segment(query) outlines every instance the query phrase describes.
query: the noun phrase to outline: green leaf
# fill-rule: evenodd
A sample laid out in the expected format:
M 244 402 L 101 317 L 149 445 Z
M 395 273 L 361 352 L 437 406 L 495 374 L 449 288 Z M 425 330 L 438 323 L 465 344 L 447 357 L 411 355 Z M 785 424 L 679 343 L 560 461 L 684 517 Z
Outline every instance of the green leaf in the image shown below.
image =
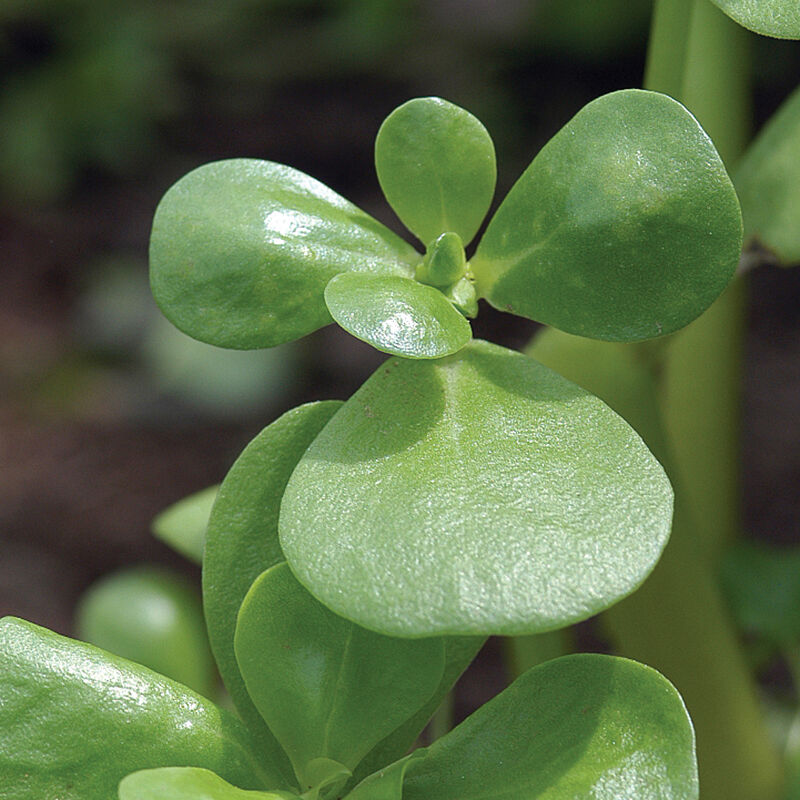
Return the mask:
M 80 638 L 117 655 L 143 665 L 182 684 L 207 697 L 211 697 L 216 688 L 216 677 L 213 660 L 209 648 L 199 593 L 183 576 L 158 568 L 137 566 L 109 576 L 94 584 L 82 598 L 77 611 L 77 631 Z
M 211 510 L 220 486 L 214 485 L 191 495 L 170 506 L 155 517 L 151 525 L 153 534 L 185 557 L 198 564 L 202 562 L 206 531 Z
M 402 800 L 502 800 L 509 798 L 619 800 L 696 800 L 698 788 L 693 729 L 682 700 L 670 683 L 653 669 L 629 660 L 596 654 L 565 656 L 531 669 L 443 738 L 429 747 L 425 757 L 412 761 L 407 770 Z
M 351 271 L 412 276 L 419 255 L 403 240 L 318 181 L 290 167 L 260 160 L 237 159 L 207 164 L 187 174 L 166 193 L 156 211 L 150 245 L 151 285 L 156 301 L 172 323 L 192 337 L 218 346 L 243 349 L 273 346 L 306 335 L 331 321 L 323 300 L 324 287 L 339 272 Z
M 373 747 L 421 708 L 438 687 L 444 668 L 444 645 L 441 639 L 401 640 L 372 633 L 336 615 L 319 603 L 297 582 L 286 563 L 269 568 L 255 581 L 242 604 L 235 636 L 236 656 L 250 696 L 290 758 L 303 789 L 313 785 L 308 775 L 308 765 L 318 758 L 332 759 L 352 771 Z
M 283 498 L 279 528 L 283 550 L 298 579 L 330 609 L 366 627 L 391 635 L 422 636 L 445 634 L 519 634 L 546 631 L 592 616 L 637 588 L 655 564 L 669 535 L 673 493 L 663 470 L 631 428 L 598 399 L 524 355 L 476 340 L 455 355 L 438 361 L 389 360 L 359 389 L 309 447 L 292 475 Z
M 284 774 L 290 779 L 292 770 L 288 760 L 251 701 L 240 674 L 234 651 L 234 637 L 237 615 L 247 592 L 255 578 L 267 568 L 285 560 L 278 541 L 277 528 L 280 503 L 287 482 L 303 452 L 342 404 L 338 401 L 324 401 L 304 405 L 287 412 L 262 431 L 245 449 L 223 481 L 209 521 L 203 567 L 203 601 L 211 646 L 221 675 L 238 711 L 272 759 L 282 759 Z
M 73 641 L 20 619 L 6 618 L 0 622 L 0 725 L 3 745 L 0 749 L 0 773 L 4 800 L 107 800 L 115 795 L 119 781 L 133 770 L 187 764 L 210 769 L 237 785 L 247 788 L 284 787 L 285 783 L 269 762 L 255 756 L 247 731 L 237 718 L 182 686 L 147 669 L 80 642 Z
M 656 337 L 680 329 L 705 310 L 724 288 L 736 270 L 741 248 L 741 218 L 736 194 L 712 142 L 683 106 L 663 94 L 627 89 L 606 95 L 585 106 L 540 152 L 509 193 L 491 221 L 471 263 L 478 293 L 499 309 L 535 319 L 571 333 L 604 340 L 631 341 Z
M 428 752 L 424 749 L 418 749 L 391 765 L 372 774 L 361 782 L 354 790 L 346 795 L 346 800 L 402 800 L 405 775 L 412 761 L 423 757 Z
M 485 637 L 459 637 L 449 636 L 444 638 L 445 666 L 439 686 L 423 708 L 380 743 L 365 757 L 354 774 L 355 779 L 360 780 L 393 762 L 409 750 L 446 695 L 475 657 L 485 642 Z
M 496 177 L 495 153 L 491 138 L 479 120 L 465 110 L 440 98 L 427 97 L 410 100 L 393 111 L 382 124 L 375 141 L 375 162 L 379 181 L 385 196 L 401 220 L 426 246 L 444 232 L 453 231 L 466 245 L 473 238 L 489 208 L 494 192 Z
M 405 277 L 342 273 L 332 279 L 325 289 L 325 301 L 334 320 L 351 334 L 384 352 L 409 358 L 437 358 L 456 352 L 471 339 L 471 327 L 467 320 L 445 297 L 438 289 Z
M 784 103 L 776 114 L 771 118 L 746 152 L 736 171 L 735 182 L 742 206 L 746 239 L 754 238 L 775 253 L 783 264 L 800 264 L 800 89 L 797 89 Z
M 768 36 L 787 39 L 800 39 L 800 7 L 795 0 L 712 0 L 719 8 L 738 23 L 752 31 Z
M 266 792 L 243 790 L 232 785 L 213 772 L 205 769 L 186 767 L 168 767 L 137 771 L 125 777 L 120 783 L 118 792 L 119 800 L 291 800 L 297 796 L 288 792 L 270 791 Z
M 800 638 L 800 547 L 785 547 L 779 548 L 753 542 L 741 542 L 729 548 L 723 559 L 721 577 L 726 596 L 738 623 L 745 631 L 763 636 L 773 645 L 781 648 L 796 647 Z

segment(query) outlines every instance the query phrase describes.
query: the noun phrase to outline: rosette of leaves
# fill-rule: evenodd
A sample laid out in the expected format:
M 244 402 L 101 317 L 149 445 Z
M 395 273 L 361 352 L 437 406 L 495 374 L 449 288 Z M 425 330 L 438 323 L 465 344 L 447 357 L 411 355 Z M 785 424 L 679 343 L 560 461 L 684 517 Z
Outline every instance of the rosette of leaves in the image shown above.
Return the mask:
M 248 698 L 273 740 L 267 747 L 260 732 L 186 687 L 134 663 L 12 617 L 0 621 L 0 777 L 7 800 L 110 800 L 334 800 L 396 800 L 503 797 L 540 798 L 615 798 L 635 790 L 637 798 L 695 800 L 698 795 L 693 729 L 676 689 L 654 670 L 624 659 L 599 655 L 568 656 L 533 669 L 431 746 L 403 753 L 454 678 L 446 676 L 453 643 L 444 638 L 397 639 L 370 632 L 330 612 L 301 587 L 284 562 L 263 570 L 248 589 L 229 632 Z
M 673 493 L 664 472 L 633 430 L 600 401 L 542 366 L 506 349 L 472 339 L 468 318 L 477 312 L 477 299 L 582 336 L 617 341 L 639 340 L 670 333 L 694 319 L 719 295 L 734 273 L 741 248 L 742 222 L 736 194 L 715 148 L 693 117 L 678 102 L 658 93 L 630 90 L 605 95 L 583 108 L 538 154 L 495 212 L 470 259 L 464 254 L 491 204 L 495 180 L 494 146 L 483 125 L 468 112 L 439 98 L 412 99 L 391 113 L 377 133 L 375 159 L 379 181 L 394 211 L 425 248 L 421 253 L 324 185 L 287 166 L 256 160 L 222 161 L 196 169 L 169 190 L 156 211 L 151 246 L 151 282 L 156 299 L 172 322 L 192 336 L 235 349 L 270 346 L 304 335 L 332 321 L 394 357 L 379 369 L 306 445 L 276 506 L 274 547 L 306 588 L 333 611 L 376 632 L 400 636 L 523 634 L 558 628 L 597 613 L 637 588 L 653 567 L 669 537 Z M 248 472 L 236 488 L 241 503 L 261 503 L 266 477 Z

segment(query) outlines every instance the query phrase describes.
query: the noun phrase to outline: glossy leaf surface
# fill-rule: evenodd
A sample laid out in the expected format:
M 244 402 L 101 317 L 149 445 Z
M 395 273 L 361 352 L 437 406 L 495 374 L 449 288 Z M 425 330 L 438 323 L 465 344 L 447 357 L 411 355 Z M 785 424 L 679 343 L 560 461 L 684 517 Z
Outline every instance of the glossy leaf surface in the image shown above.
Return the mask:
M 219 489 L 219 485 L 214 485 L 191 495 L 171 505 L 154 518 L 151 528 L 155 536 L 189 559 L 200 565 L 202 561 L 206 530 L 210 514 Z
M 654 566 L 669 535 L 673 493 L 663 470 L 633 430 L 601 401 L 524 355 L 476 340 L 455 355 L 438 361 L 391 360 L 381 367 L 342 408 L 304 454 L 288 484 L 281 509 L 280 533 L 283 550 L 298 579 L 328 607 L 366 627 L 392 635 L 531 633 L 557 628 L 594 614 L 634 590 Z
M 287 776 L 292 774 L 291 767 L 251 701 L 240 674 L 234 651 L 234 635 L 237 617 L 242 601 L 255 578 L 267 568 L 285 560 L 279 544 L 277 531 L 279 508 L 286 483 L 305 449 L 342 404 L 336 400 L 302 405 L 287 412 L 262 431 L 244 450 L 223 481 L 209 522 L 203 568 L 203 600 L 210 641 L 221 675 L 238 711 L 274 757 L 283 757 Z
M 479 120 L 465 110 L 440 98 L 427 97 L 410 100 L 393 111 L 383 123 L 376 137 L 375 150 L 376 169 L 383 192 L 400 219 L 426 246 L 444 232 L 453 231 L 466 245 L 474 237 L 489 207 L 494 193 L 496 170 L 494 147 L 490 136 Z
M 0 622 L 0 727 L 3 733 L 3 745 L 0 749 L 0 778 L 4 800 L 106 800 L 115 796 L 120 779 L 134 770 L 186 764 L 211 769 L 233 783 L 246 788 L 284 787 L 282 779 L 265 759 L 254 755 L 246 729 L 237 718 L 182 686 L 147 669 L 80 642 L 73 641 L 22 620 L 6 618 Z
M 604 340 L 630 341 L 657 337 L 679 329 L 703 312 L 727 285 L 737 265 L 741 246 L 741 217 L 734 189 L 714 146 L 692 116 L 680 104 L 664 95 L 638 90 L 625 90 L 606 95 L 585 106 L 540 152 L 509 193 L 491 221 L 471 263 L 478 293 L 499 309 L 534 319 L 571 333 Z
M 557 659 L 533 668 L 428 749 L 426 756 L 410 763 L 404 785 L 403 800 L 561 800 L 579 798 L 589 800 L 697 800 L 698 788 L 693 729 L 683 702 L 671 684 L 656 671 L 632 661 L 603 655 L 583 654 Z
M 156 211 L 150 245 L 151 285 L 156 301 L 173 324 L 196 339 L 224 347 L 243 349 L 273 346 L 305 335 L 331 321 L 322 297 L 325 286 L 333 276 L 343 271 L 371 272 L 411 276 L 419 255 L 395 234 L 318 181 L 290 167 L 265 161 L 237 159 L 207 164 L 187 174 L 166 193 Z
M 793 39 L 800 39 L 800 7 L 795 0 L 711 0 L 733 19 L 744 27 L 761 34 L 778 38 Z
M 352 770 L 373 747 L 420 709 L 437 689 L 444 669 L 444 642 L 440 639 L 409 640 L 386 637 L 366 630 L 332 613 L 315 599 L 297 582 L 286 563 L 268 569 L 254 582 L 241 607 L 235 638 L 237 660 L 251 698 L 291 759 L 303 788 L 312 783 L 308 778 L 308 765 L 315 759 L 326 757 Z
M 776 254 L 783 264 L 800 264 L 800 88 L 784 102 L 779 110 L 768 122 L 745 154 L 735 174 L 735 182 L 742 206 L 746 239 L 754 238 Z
M 125 777 L 120 783 L 118 793 L 119 800 L 290 800 L 297 796 L 287 792 L 265 792 L 239 789 L 221 778 L 213 772 L 205 769 L 186 767 L 169 767 L 137 771 Z
M 77 611 L 77 631 L 80 638 L 117 655 L 143 665 L 182 684 L 207 697 L 211 696 L 216 687 L 216 675 L 207 637 L 199 593 L 183 576 L 164 569 L 138 566 L 113 574 L 95 583 L 82 598 Z
M 436 358 L 455 353 L 471 339 L 471 328 L 467 320 L 445 297 L 439 290 L 411 279 L 397 276 L 377 276 L 364 274 L 342 273 L 331 280 L 325 290 L 325 301 L 334 320 L 351 334 L 384 352 L 409 358 Z

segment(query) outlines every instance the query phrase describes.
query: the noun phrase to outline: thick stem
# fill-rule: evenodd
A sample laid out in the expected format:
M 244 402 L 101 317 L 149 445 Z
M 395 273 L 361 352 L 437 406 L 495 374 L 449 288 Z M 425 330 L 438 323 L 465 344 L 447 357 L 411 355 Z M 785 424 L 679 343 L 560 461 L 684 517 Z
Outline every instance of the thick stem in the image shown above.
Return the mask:
M 780 796 L 783 772 L 776 749 L 772 746 L 759 707 L 755 686 L 715 582 L 716 564 L 721 547 L 739 532 L 739 407 L 745 287 L 740 280 L 704 316 L 680 333 L 663 350 L 664 360 L 658 373 L 663 432 L 656 432 L 655 439 L 663 439 L 663 457 L 677 490 L 676 513 L 671 540 L 652 576 L 638 592 L 609 611 L 604 619 L 623 653 L 659 668 L 682 692 L 696 726 L 702 797 L 706 800 L 747 800 Z M 747 35 L 707 0 L 657 0 L 651 52 L 647 72 L 647 88 L 669 91 L 697 116 L 729 165 L 739 156 L 748 135 Z M 672 39 L 682 27 L 689 35 L 683 42 Z

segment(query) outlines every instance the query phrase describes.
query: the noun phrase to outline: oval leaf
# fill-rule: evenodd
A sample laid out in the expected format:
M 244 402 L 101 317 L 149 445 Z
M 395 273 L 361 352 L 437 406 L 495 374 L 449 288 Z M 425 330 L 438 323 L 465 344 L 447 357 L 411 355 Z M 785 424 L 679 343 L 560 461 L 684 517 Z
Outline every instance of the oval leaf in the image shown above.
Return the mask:
M 216 673 L 208 643 L 199 593 L 183 576 L 152 567 L 136 567 L 111 575 L 94 584 L 83 597 L 77 611 L 77 629 L 80 638 L 117 655 L 139 663 L 210 698 L 216 689 Z
M 769 121 L 745 154 L 736 171 L 735 182 L 742 206 L 746 238 L 754 238 L 775 253 L 783 264 L 800 264 L 800 88 L 784 102 L 779 110 Z
M 209 521 L 203 567 L 203 601 L 210 642 L 221 675 L 237 709 L 252 731 L 258 735 L 270 758 L 282 760 L 287 777 L 292 775 L 291 766 L 250 699 L 239 671 L 234 650 L 234 636 L 237 616 L 243 600 L 253 581 L 265 569 L 285 560 L 279 544 L 277 531 L 280 502 L 287 482 L 303 452 L 342 404 L 338 401 L 325 401 L 301 406 L 286 413 L 262 431 L 246 448 L 232 467 L 221 486 Z
M 267 792 L 242 790 L 225 781 L 213 772 L 205 769 L 186 767 L 169 767 L 167 768 L 141 770 L 126 776 L 120 783 L 118 792 L 119 800 L 291 800 L 298 796 L 285 792 Z
M 286 488 L 281 510 L 280 534 L 283 551 L 300 581 L 330 609 L 366 627 L 391 635 L 416 636 L 443 634 L 524 634 L 554 629 L 597 613 L 635 589 L 654 566 L 668 537 L 673 496 L 666 474 L 633 430 L 601 401 L 526 356 L 477 340 L 452 357 L 436 361 L 392 360 L 380 368 L 344 406 L 304 454 Z
M 219 489 L 219 485 L 214 485 L 191 495 L 171 505 L 154 518 L 151 525 L 153 534 L 182 555 L 198 564 L 202 562 L 206 531 L 210 514 Z
M 371 749 L 424 705 L 438 686 L 444 669 L 444 645 L 441 639 L 406 640 L 387 637 L 366 630 L 334 614 L 314 599 L 295 579 L 286 563 L 265 570 L 249 590 L 239 614 L 235 643 L 237 659 L 251 698 L 291 759 L 303 789 L 313 784 L 308 778 L 308 767 L 316 758 L 330 759 L 352 770 Z
M 736 270 L 741 248 L 741 217 L 735 192 L 715 148 L 693 117 L 677 101 L 653 92 L 627 90 L 606 95 L 587 105 L 544 147 L 512 189 L 490 223 L 471 264 L 478 292 L 497 308 L 547 323 L 570 333 L 611 341 L 631 341 L 655 337 L 677 330 L 702 313 L 722 291 Z
M 299 338 L 330 322 L 323 298 L 324 287 L 333 276 L 347 270 L 411 276 L 419 255 L 404 241 L 323 184 L 289 166 L 251 159 L 236 159 L 208 164 L 189 173 L 168 191 L 156 210 L 150 245 L 151 283 L 154 297 L 168 319 L 191 337 L 219 346 L 241 349 L 268 347 Z
M 800 39 L 800 7 L 795 0 L 712 0 L 717 6 L 738 23 L 752 31 L 768 36 L 787 39 Z
M 562 657 L 531 669 L 443 738 L 431 745 L 423 758 L 411 761 L 406 772 L 402 800 L 505 800 L 509 798 L 619 800 L 696 800 L 699 794 L 693 728 L 682 700 L 672 685 L 653 669 L 629 660 L 596 654 L 584 654 Z
M 384 352 L 409 358 L 438 358 L 456 352 L 471 339 L 471 325 L 439 290 L 410 279 L 401 277 L 343 273 L 332 279 L 325 290 L 325 301 L 334 320 L 351 334 Z
M 393 111 L 382 124 L 375 141 L 375 161 L 379 181 L 385 196 L 401 220 L 426 246 L 442 233 L 452 231 L 459 235 L 465 246 L 473 238 L 489 208 L 494 193 L 496 170 L 494 147 L 490 136 L 479 120 L 465 110 L 440 98 L 428 97 L 410 100 Z
M 3 735 L 0 763 L 4 799 L 18 800 L 114 798 L 119 780 L 134 770 L 166 766 L 191 765 L 211 769 L 233 783 L 246 788 L 286 787 L 277 770 L 261 757 L 256 758 L 246 730 L 238 719 L 182 686 L 147 669 L 80 642 L 73 641 L 22 620 L 6 618 L 0 622 L 0 725 Z

